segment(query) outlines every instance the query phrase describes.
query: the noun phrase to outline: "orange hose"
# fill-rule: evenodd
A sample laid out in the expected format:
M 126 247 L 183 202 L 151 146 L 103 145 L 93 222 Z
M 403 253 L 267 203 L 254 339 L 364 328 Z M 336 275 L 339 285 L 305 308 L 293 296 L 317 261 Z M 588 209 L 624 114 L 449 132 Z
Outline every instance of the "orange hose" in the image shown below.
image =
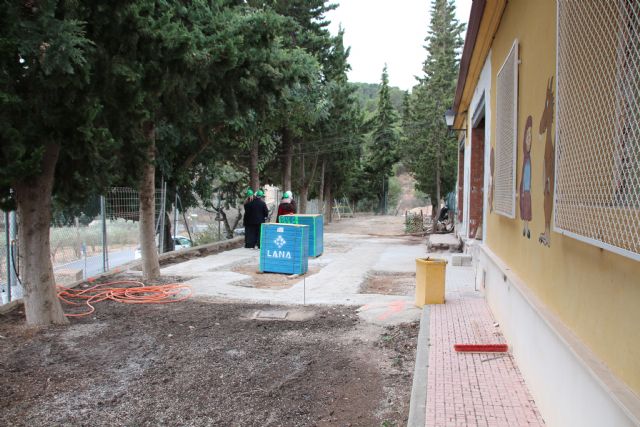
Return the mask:
M 161 285 L 146 286 L 144 283 L 137 281 L 125 280 L 98 284 L 89 288 L 83 289 L 69 288 L 58 286 L 58 297 L 65 303 L 77 306 L 85 304 L 89 307 L 88 311 L 80 313 L 68 313 L 64 316 L 71 317 L 82 317 L 92 314 L 95 310 L 94 304 L 106 300 L 111 300 L 122 303 L 131 304 L 162 304 L 179 302 L 191 297 L 192 293 L 191 287 L 187 285 L 176 283 Z M 113 287 L 113 285 L 138 285 L 133 287 Z

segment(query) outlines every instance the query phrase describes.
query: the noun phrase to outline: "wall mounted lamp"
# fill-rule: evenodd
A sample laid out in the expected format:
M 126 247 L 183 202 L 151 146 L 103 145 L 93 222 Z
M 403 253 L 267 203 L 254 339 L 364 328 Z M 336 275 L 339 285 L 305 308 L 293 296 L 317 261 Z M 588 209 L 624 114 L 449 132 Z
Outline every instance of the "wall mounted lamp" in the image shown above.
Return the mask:
M 456 116 L 456 113 L 451 109 L 449 109 L 444 112 L 445 122 L 449 130 L 449 134 L 452 135 L 456 131 L 466 131 L 466 128 L 453 128 L 454 121 Z

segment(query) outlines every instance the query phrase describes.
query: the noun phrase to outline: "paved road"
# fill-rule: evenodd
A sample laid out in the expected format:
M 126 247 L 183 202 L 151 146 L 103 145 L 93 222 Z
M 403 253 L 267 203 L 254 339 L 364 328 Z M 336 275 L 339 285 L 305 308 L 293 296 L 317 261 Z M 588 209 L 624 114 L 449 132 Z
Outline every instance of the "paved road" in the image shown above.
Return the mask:
M 127 250 L 109 252 L 108 257 L 109 262 L 107 267 L 110 269 L 134 260 L 134 249 L 129 249 Z M 86 262 L 86 278 L 103 272 L 103 266 L 102 255 L 97 255 L 95 256 L 87 257 Z M 85 259 L 75 261 L 55 266 L 54 271 L 62 269 L 72 269 L 83 270 L 85 267 Z

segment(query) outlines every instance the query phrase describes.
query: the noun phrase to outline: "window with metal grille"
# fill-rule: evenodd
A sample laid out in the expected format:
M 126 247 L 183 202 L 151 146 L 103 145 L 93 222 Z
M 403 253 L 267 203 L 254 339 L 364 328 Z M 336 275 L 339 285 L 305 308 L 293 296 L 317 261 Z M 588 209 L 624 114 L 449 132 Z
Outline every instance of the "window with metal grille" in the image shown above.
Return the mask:
M 640 260 L 640 3 L 636 0 L 558 0 L 556 164 L 554 211 L 554 230 L 623 255 Z
M 494 195 L 493 200 L 495 212 L 510 218 L 515 218 L 515 202 L 517 143 L 517 112 L 518 90 L 518 41 L 515 40 L 511 49 L 497 75 L 496 106 L 496 159 L 494 175 Z

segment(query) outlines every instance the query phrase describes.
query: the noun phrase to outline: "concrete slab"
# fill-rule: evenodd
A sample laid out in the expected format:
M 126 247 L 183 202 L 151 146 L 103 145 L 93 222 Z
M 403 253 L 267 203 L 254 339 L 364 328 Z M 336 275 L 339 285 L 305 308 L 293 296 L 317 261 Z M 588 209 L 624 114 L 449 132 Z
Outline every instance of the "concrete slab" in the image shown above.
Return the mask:
M 387 272 L 415 272 L 415 258 L 424 258 L 427 254 L 426 248 L 423 244 L 409 245 L 400 245 L 399 244 L 386 246 L 381 252 L 377 261 L 373 266 L 373 270 Z
M 228 266 L 252 259 L 258 260 L 259 255 L 259 251 L 245 248 L 239 248 L 212 255 L 187 261 L 182 263 L 172 265 L 161 269 L 161 274 L 166 275 L 192 276 L 210 272 Z
M 309 259 L 309 264 L 317 274 L 291 278 L 292 286 L 284 289 L 274 289 L 243 286 L 239 282 L 247 280 L 250 276 L 232 271 L 232 267 L 239 265 L 259 266 L 259 250 L 240 248 L 162 268 L 162 274 L 189 277 L 185 283 L 192 286 L 194 297 L 219 298 L 229 300 L 276 304 L 303 305 L 345 305 L 362 306 L 358 313 L 364 320 L 385 325 L 412 321 L 419 318 L 421 311 L 413 306 L 414 296 L 360 294 L 360 288 L 370 271 L 375 270 L 391 273 L 396 272 L 403 273 L 415 271 L 415 258 L 427 256 L 424 244 L 411 244 L 410 240 L 399 237 L 361 235 L 338 233 L 325 233 L 325 252 L 319 257 Z
M 472 264 L 472 257 L 471 255 L 463 254 L 455 254 L 451 256 L 451 262 L 452 266 L 471 266 Z
M 255 313 L 254 319 L 280 320 L 284 320 L 288 315 L 288 311 L 284 310 L 261 310 Z

